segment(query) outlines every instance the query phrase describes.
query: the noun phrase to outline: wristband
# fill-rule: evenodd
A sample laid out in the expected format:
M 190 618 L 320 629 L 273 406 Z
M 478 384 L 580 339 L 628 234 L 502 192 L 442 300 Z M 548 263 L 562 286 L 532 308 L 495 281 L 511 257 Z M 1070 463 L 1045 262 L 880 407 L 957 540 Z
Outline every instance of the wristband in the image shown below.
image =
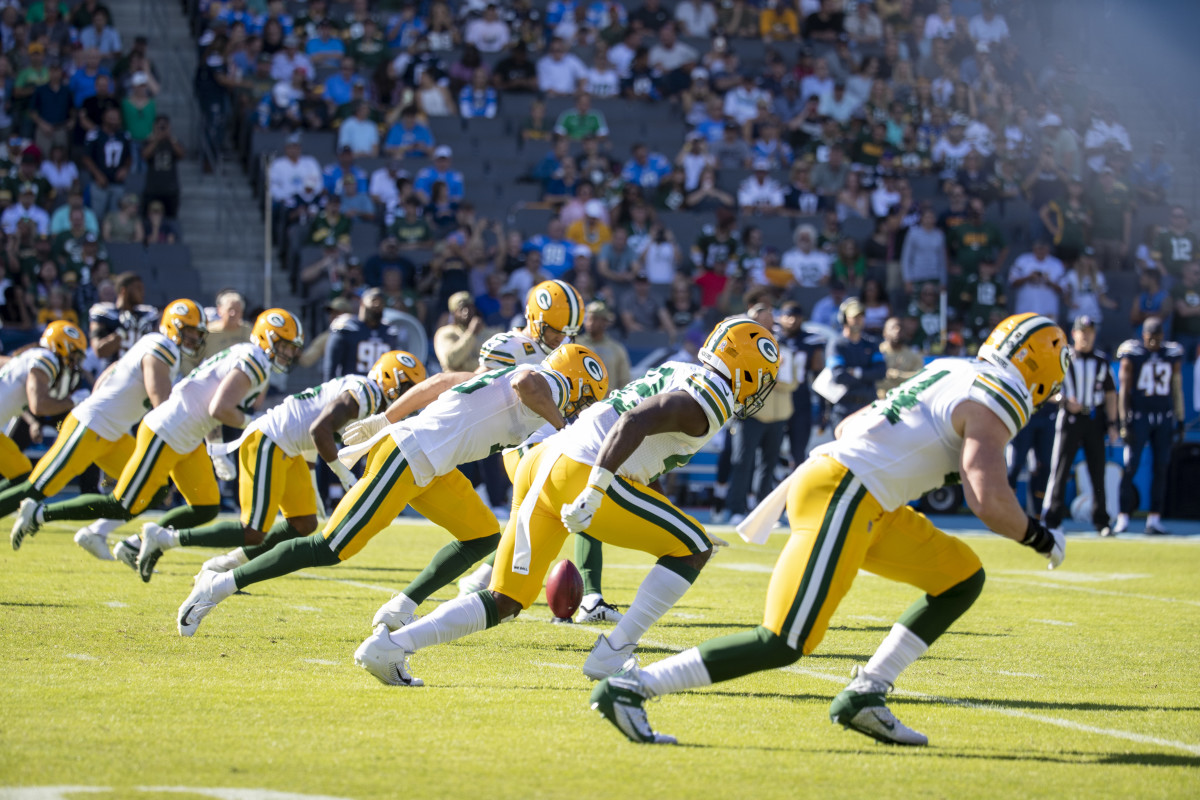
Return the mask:
M 1055 543 L 1054 537 L 1045 526 L 1031 515 L 1028 519 L 1026 532 L 1021 544 L 1029 547 L 1039 553 L 1045 555 L 1050 555 Z
M 588 488 L 592 488 L 596 489 L 602 493 L 606 493 L 610 486 L 615 476 L 611 471 L 598 466 L 594 466 L 588 478 Z

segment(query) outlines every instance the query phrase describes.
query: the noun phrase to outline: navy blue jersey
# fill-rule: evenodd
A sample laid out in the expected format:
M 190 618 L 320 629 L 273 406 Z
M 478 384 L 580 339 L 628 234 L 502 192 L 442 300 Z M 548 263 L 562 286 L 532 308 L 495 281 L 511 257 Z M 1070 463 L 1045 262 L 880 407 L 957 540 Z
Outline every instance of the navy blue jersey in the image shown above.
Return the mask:
M 1132 368 L 1131 405 L 1130 411 L 1137 413 L 1160 413 L 1173 411 L 1172 389 L 1171 385 L 1174 366 L 1182 361 L 1183 349 L 1179 344 L 1165 340 L 1157 351 L 1149 351 L 1140 340 L 1131 339 L 1126 341 L 1118 348 L 1117 355 L 1118 360 L 1130 360 Z
M 158 309 L 151 305 L 141 304 L 130 310 L 118 309 L 114 303 L 102 302 L 93 305 L 89 310 L 89 335 L 92 340 L 104 337 L 119 331 L 121 340 L 119 351 L 109 360 L 114 362 L 126 353 L 144 335 L 157 330 L 161 315 Z
M 393 326 L 383 325 L 372 328 L 356 317 L 347 314 L 335 319 L 331 326 L 323 362 L 323 382 L 343 375 L 366 374 L 381 356 L 388 351 L 403 348 L 401 332 Z

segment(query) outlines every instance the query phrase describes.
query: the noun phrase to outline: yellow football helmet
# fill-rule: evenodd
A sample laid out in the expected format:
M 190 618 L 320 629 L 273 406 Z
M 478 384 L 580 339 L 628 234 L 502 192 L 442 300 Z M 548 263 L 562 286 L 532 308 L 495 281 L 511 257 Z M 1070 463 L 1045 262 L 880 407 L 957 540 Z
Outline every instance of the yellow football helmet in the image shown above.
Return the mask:
M 301 323 L 289 312 L 280 308 L 273 308 L 264 311 L 258 316 L 252 330 L 250 339 L 268 355 L 274 371 L 284 373 L 289 372 L 304 343 L 304 338 Z M 290 348 L 280 348 L 279 344 L 291 344 Z
M 775 385 L 779 364 L 779 351 L 776 339 L 764 326 L 747 318 L 737 317 L 722 321 L 711 333 L 698 354 L 699 361 L 729 379 L 737 405 L 733 414 L 740 419 L 745 419 L 758 412 Z
M 69 322 L 62 320 L 57 320 L 48 324 L 39 341 L 39 345 L 55 354 L 64 368 L 76 368 L 84 358 L 88 345 L 87 338 L 79 327 Z
M 565 343 L 552 352 L 542 363 L 565 382 L 564 391 L 567 401 L 563 416 L 570 417 L 606 397 L 609 386 L 609 375 L 601 359 L 589 348 L 573 343 Z
M 1049 318 L 1030 312 L 1010 316 L 997 325 L 979 349 L 978 358 L 997 365 L 1020 377 L 1029 391 L 1035 408 L 1058 393 L 1070 362 L 1066 333 Z
M 207 333 L 207 325 L 203 311 L 194 301 L 184 298 L 170 303 L 164 311 L 159 329 L 162 334 L 178 345 L 183 353 L 189 356 L 197 356 L 203 352 Z M 184 333 L 190 328 L 194 331 L 189 341 L 185 341 Z
M 571 284 L 561 280 L 550 280 L 537 284 L 530 292 L 527 301 L 525 314 L 528 328 L 537 343 L 544 353 L 550 354 L 554 349 L 544 341 L 545 327 L 561 332 L 569 341 L 579 334 L 584 318 L 584 304 L 581 296 Z
M 375 363 L 368 374 L 368 378 L 380 387 L 386 400 L 390 403 L 395 400 L 414 385 L 424 381 L 426 377 L 426 369 L 422 362 L 409 352 L 400 350 L 393 350 L 382 355 Z

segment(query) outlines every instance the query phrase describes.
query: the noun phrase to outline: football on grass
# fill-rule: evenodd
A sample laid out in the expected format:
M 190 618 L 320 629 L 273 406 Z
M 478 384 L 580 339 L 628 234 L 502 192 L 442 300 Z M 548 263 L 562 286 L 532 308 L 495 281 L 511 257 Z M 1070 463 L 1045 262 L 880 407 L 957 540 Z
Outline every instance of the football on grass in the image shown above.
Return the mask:
M 580 605 L 583 595 L 583 580 L 581 574 L 571 561 L 564 559 L 556 564 L 550 572 L 546 585 L 547 601 L 552 612 L 557 618 L 570 619 Z

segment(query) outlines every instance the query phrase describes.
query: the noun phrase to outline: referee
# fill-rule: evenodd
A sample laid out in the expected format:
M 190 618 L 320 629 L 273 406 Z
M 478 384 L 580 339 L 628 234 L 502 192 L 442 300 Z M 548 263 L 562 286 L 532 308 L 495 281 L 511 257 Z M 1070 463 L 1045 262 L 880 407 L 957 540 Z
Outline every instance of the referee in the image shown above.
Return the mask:
M 1096 334 L 1094 321 L 1085 314 L 1076 318 L 1072 332 L 1071 365 L 1065 374 L 1060 409 L 1057 417 L 1051 464 L 1050 485 L 1046 493 L 1042 519 L 1048 528 L 1059 528 L 1066 513 L 1064 500 L 1066 484 L 1078 449 L 1082 447 L 1093 489 L 1093 524 L 1102 537 L 1111 535 L 1105 492 L 1105 435 L 1114 442 L 1117 438 L 1117 395 L 1108 357 L 1103 353 L 1094 349 Z

